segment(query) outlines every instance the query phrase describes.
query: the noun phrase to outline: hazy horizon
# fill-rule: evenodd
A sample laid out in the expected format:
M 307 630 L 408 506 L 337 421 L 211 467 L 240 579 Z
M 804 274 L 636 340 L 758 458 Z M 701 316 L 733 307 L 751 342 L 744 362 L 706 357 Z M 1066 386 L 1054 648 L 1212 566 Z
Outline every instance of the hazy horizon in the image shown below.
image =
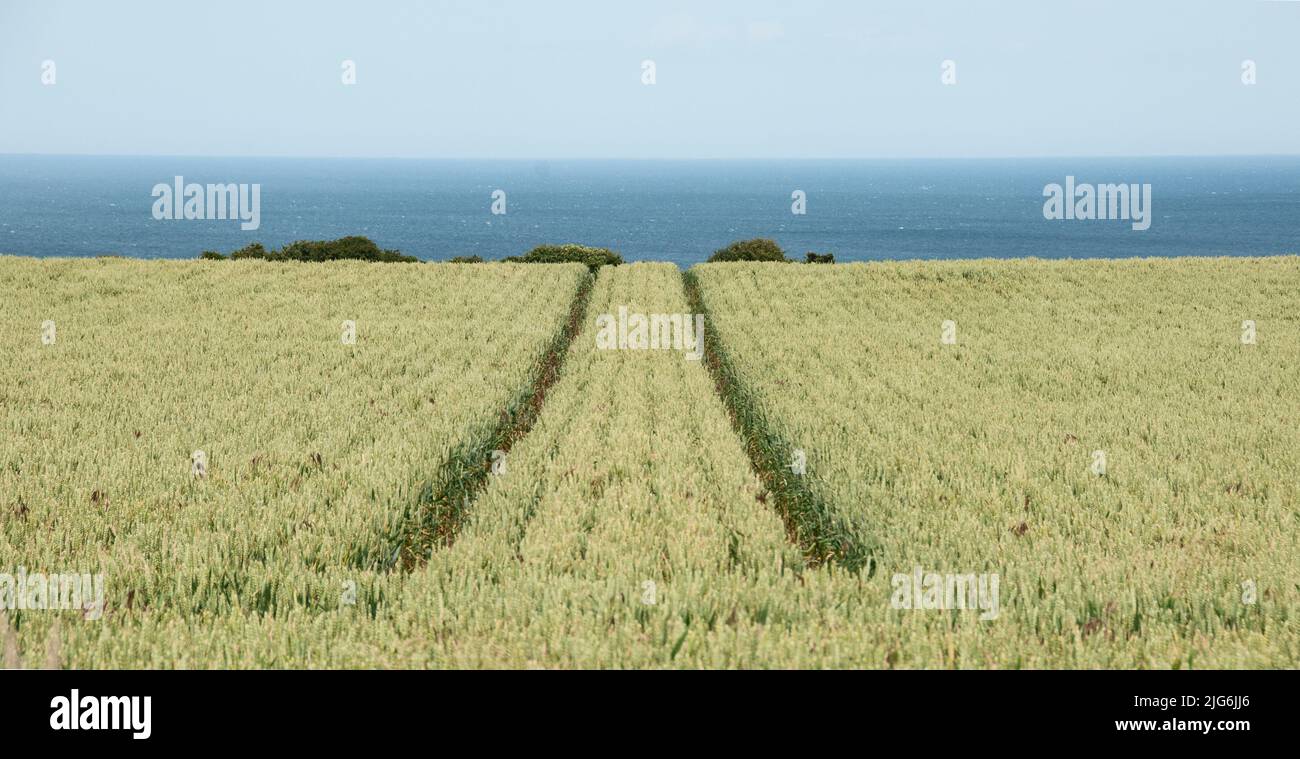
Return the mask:
M 934 161 L 938 162 L 987 161 L 1079 160 L 1170 159 L 1295 158 L 1300 158 L 1300 153 L 1140 154 L 1108 154 L 1086 155 L 1081 154 L 960 156 L 839 156 L 817 157 L 780 156 L 762 157 L 743 156 L 729 157 L 648 157 L 622 156 L 596 157 L 569 156 L 539 157 L 441 156 L 384 156 L 250 154 L 90 153 L 0 152 L 0 157 L 137 158 L 222 159 L 320 160 L 465 162 L 544 163 L 585 162 L 731 162 L 736 163 L 759 162 L 855 162 Z

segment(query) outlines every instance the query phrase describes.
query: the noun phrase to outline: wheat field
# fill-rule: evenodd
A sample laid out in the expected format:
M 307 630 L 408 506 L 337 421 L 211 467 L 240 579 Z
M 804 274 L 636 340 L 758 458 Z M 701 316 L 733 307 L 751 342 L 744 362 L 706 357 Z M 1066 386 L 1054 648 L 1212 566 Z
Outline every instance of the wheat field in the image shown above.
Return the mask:
M 10 609 L 1 627 L 7 665 L 83 667 L 1294 667 L 1300 659 L 1300 512 L 1296 508 L 1300 260 L 988 261 L 853 265 L 713 264 L 683 274 L 669 263 L 604 267 L 592 278 L 582 266 L 295 264 L 2 259 L 3 330 L 0 334 L 0 572 L 87 572 L 105 576 L 102 610 Z M 706 310 L 706 360 L 677 349 L 610 349 L 599 340 L 602 315 L 691 314 Z M 930 575 L 985 580 L 967 608 L 930 608 L 916 595 Z M 543 397 L 530 394 L 549 364 L 558 372 Z M 342 321 L 355 321 L 355 345 L 341 340 Z M 493 454 L 507 427 L 519 433 Z
M 92 635 L 107 649 L 135 650 L 135 625 L 183 625 L 201 631 L 232 617 L 312 614 L 339 606 L 342 572 L 363 601 L 382 599 L 393 576 L 386 568 L 408 514 L 441 465 L 463 442 L 482 435 L 520 395 L 564 317 L 585 270 L 581 266 L 392 268 L 343 263 L 320 267 L 113 260 L 88 261 L 5 259 L 0 271 L 3 304 L 0 469 L 0 571 L 103 573 L 106 590 L 100 621 L 62 627 L 67 663 L 95 667 L 101 660 L 78 657 L 77 640 Z M 26 657 L 43 657 L 50 628 L 64 613 L 13 612 Z M 204 477 L 193 475 L 195 451 L 207 457 Z M 344 321 L 355 323 L 355 344 L 343 344 Z M 45 321 L 55 322 L 53 344 L 40 340 Z M 170 655 L 150 651 L 140 664 L 163 663 Z
M 1300 648 L 1296 627 L 1300 586 L 1300 513 L 1297 509 L 1300 438 L 1300 319 L 1293 306 L 1300 287 L 1300 262 L 1294 257 L 1263 259 L 945 262 L 835 266 L 701 265 L 697 275 L 719 339 L 775 438 L 805 455 L 808 484 L 873 554 L 883 575 L 914 571 L 1000 574 L 1002 610 L 995 624 L 1018 630 L 1017 651 L 972 651 L 980 660 L 1039 666 L 1295 666 Z

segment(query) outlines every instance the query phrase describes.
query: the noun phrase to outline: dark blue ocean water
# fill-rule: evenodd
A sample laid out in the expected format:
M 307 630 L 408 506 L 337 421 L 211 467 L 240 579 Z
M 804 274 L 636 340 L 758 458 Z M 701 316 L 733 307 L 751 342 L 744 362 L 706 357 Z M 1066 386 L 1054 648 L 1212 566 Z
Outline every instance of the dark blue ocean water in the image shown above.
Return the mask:
M 1208 158 L 816 161 L 553 161 L 545 162 L 134 157 L 0 156 L 0 253 L 36 256 L 91 256 L 111 253 L 135 257 L 192 258 L 208 248 L 225 252 L 257 240 L 271 248 L 298 239 L 324 239 L 356 234 L 428 260 L 475 253 L 489 259 L 518 254 L 540 243 L 574 242 L 617 249 L 629 260 L 665 260 L 687 265 L 704 260 L 714 249 L 739 238 L 772 237 L 801 260 L 806 251 L 833 252 L 838 260 L 1016 257 L 1062 258 L 1201 255 L 1257 255 L 1300 252 L 1300 157 Z M 261 227 L 242 232 L 237 221 L 160 221 L 152 218 L 152 187 L 178 175 L 198 183 L 261 183 Z M 1153 200 L 1151 229 L 1136 232 L 1125 221 L 1050 221 L 1043 218 L 1043 186 L 1063 182 L 1068 173 L 1081 183 L 1151 183 Z M 490 213 L 492 190 L 506 190 L 507 214 Z M 807 215 L 791 214 L 791 192 L 807 193 Z

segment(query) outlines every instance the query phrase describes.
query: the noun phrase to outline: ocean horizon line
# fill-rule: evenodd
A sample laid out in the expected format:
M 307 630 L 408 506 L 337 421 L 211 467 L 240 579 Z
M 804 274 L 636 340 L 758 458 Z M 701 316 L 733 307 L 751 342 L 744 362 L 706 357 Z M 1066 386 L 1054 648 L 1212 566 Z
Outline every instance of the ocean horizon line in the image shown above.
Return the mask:
M 923 162 L 927 163 L 962 162 L 1085 160 L 1269 159 L 1300 159 L 1300 153 L 1280 153 L 1130 154 L 1126 153 L 1104 154 L 1061 154 L 974 156 L 920 156 L 778 157 L 540 157 L 356 156 L 257 154 L 118 153 L 57 153 L 0 151 L 0 158 L 169 158 L 181 160 L 229 159 L 242 160 L 393 161 L 431 162 L 518 163 L 522 162 L 623 163 L 810 163 Z

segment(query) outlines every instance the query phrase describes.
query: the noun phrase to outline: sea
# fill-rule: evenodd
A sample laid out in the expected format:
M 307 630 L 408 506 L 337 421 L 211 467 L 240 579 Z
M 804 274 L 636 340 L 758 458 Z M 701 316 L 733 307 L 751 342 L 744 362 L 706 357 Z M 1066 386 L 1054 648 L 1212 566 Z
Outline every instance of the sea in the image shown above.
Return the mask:
M 839 262 L 912 259 L 1251 256 L 1300 253 L 1300 156 L 1216 157 L 750 161 L 543 160 L 529 161 L 0 155 L 0 254 L 45 257 L 117 256 L 186 259 L 209 249 L 225 253 L 257 241 L 272 249 L 289 242 L 364 235 L 382 246 L 430 261 L 475 254 L 489 260 L 523 253 L 536 245 L 569 242 L 614 249 L 628 260 L 670 261 L 684 267 L 703 261 L 715 250 L 737 239 L 774 238 L 792 257 L 802 260 L 806 252 L 832 253 Z M 238 219 L 155 219 L 155 185 L 173 185 L 178 176 L 186 183 L 260 184 L 259 226 L 246 230 Z M 1136 230 L 1129 219 L 1045 218 L 1045 187 L 1066 184 L 1068 176 L 1077 185 L 1150 185 L 1149 228 Z

